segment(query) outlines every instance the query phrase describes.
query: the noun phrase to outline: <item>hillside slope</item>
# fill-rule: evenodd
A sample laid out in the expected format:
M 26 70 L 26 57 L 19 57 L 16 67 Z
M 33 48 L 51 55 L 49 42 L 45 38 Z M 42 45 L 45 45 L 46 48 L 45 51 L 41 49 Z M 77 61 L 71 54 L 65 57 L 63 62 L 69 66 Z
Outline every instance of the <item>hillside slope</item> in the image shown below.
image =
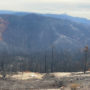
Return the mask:
M 0 31 L 3 31 L 1 30 L 6 29 L 2 32 L 0 32 L 1 37 L 0 44 L 1 47 L 0 48 L 4 47 L 7 48 L 3 51 L 14 52 L 16 52 L 21 53 L 19 52 L 28 53 L 32 51 L 34 52 L 39 51 L 43 51 L 52 48 L 50 47 L 54 45 L 57 50 L 65 49 L 66 50 L 75 50 L 79 48 L 83 48 L 86 45 L 90 45 L 90 29 L 89 31 L 90 26 L 86 24 L 79 23 L 68 20 L 62 19 L 58 19 L 49 17 L 41 16 L 43 15 L 34 14 L 22 15 L 24 16 L 11 15 L 3 14 L 5 15 L 0 15 L 1 20 L 0 21 Z

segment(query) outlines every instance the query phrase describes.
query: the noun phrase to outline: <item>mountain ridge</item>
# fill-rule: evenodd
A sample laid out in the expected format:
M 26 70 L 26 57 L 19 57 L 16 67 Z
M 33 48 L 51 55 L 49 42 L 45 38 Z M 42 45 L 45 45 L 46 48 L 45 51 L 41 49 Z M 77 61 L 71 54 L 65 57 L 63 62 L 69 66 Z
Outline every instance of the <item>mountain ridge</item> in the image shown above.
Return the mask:
M 0 10 L 0 14 L 4 14 L 15 15 L 23 16 L 24 15 L 35 14 L 39 15 L 43 16 L 41 15 L 48 17 L 56 18 L 59 19 L 63 19 L 70 20 L 76 22 L 88 24 L 90 24 L 90 20 L 86 18 L 79 17 L 71 16 L 67 14 L 45 14 L 37 13 L 29 12 L 17 11 L 19 12 L 15 11 L 4 10 Z

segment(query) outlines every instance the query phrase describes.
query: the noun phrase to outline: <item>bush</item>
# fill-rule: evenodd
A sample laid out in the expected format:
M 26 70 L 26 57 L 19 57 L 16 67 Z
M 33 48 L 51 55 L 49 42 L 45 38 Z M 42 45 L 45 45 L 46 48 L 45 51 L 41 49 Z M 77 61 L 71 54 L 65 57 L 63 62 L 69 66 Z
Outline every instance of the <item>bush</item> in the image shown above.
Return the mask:
M 56 87 L 60 88 L 59 87 L 65 86 L 65 84 L 63 80 L 55 80 L 55 83 L 54 83 Z
M 71 84 L 70 88 L 71 86 L 71 90 L 77 90 L 77 89 L 80 85 L 75 83 L 73 84 Z

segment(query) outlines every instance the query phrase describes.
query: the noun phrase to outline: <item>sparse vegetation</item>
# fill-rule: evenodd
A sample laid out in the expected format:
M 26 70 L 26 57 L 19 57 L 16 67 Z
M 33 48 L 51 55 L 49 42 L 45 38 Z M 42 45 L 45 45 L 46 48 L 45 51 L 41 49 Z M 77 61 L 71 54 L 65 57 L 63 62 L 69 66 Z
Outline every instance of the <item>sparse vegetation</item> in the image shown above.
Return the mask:
M 5 80 L 1 79 L 0 80 L 0 90 L 6 90 L 4 89 L 11 90 L 21 90 L 19 89 L 26 90 L 33 89 L 35 90 L 37 87 L 37 89 L 41 89 L 45 90 L 44 89 L 48 90 L 54 88 L 52 89 L 59 90 L 57 89 L 61 90 L 59 89 L 64 90 L 90 90 L 90 72 L 86 73 L 88 74 L 82 74 L 84 73 L 80 74 L 74 73 L 67 77 L 67 75 L 63 77 L 60 75 L 62 74 L 58 73 L 60 76 L 57 77 L 56 75 L 58 75 L 55 73 L 49 73 L 49 77 L 50 75 L 51 79 L 50 78 L 48 79 L 43 78 L 45 74 L 43 74 L 41 79 L 37 77 L 41 76 L 40 75 L 40 73 L 34 73 L 28 72 L 29 76 L 30 75 L 32 76 L 28 78 L 27 77 L 25 73 L 23 73 L 23 76 L 24 74 L 26 79 L 19 79 L 23 77 L 19 77 L 15 79 L 13 76 L 11 76 Z M 73 79 L 73 82 L 70 82 L 70 79 Z M 33 75 L 37 74 L 36 75 L 38 76 L 33 77 Z M 78 76 L 79 80 L 76 79 Z M 19 75 L 19 74 L 20 73 L 16 74 Z M 52 77 L 53 75 L 54 77 L 54 78 Z M 13 75 L 15 76 L 14 73 Z M 68 74 L 67 72 L 66 74 Z
M 77 90 L 78 87 L 80 87 L 80 85 L 76 83 L 72 83 L 74 84 L 71 84 L 70 88 L 71 86 L 71 90 Z

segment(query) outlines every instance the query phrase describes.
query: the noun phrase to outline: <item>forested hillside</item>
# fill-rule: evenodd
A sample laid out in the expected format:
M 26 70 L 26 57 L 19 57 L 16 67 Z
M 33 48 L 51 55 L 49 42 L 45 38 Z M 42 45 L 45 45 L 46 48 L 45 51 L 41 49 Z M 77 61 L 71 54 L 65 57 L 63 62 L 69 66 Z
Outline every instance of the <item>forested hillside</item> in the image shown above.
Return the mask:
M 0 15 L 0 24 L 1 38 L 0 43 L 1 49 L 4 48 L 0 51 L 7 51 L 9 53 L 27 53 L 27 54 L 31 52 L 36 52 L 41 51 L 50 50 L 53 45 L 59 52 L 61 49 L 64 50 L 68 50 L 70 51 L 80 49 L 84 47 L 86 45 L 90 45 L 90 29 L 89 31 L 90 26 L 87 24 L 79 23 L 68 20 L 63 19 L 59 19 L 48 17 L 43 16 L 43 15 L 36 14 L 20 15 L 22 16 L 16 15 L 8 15 L 4 14 L 6 15 Z

